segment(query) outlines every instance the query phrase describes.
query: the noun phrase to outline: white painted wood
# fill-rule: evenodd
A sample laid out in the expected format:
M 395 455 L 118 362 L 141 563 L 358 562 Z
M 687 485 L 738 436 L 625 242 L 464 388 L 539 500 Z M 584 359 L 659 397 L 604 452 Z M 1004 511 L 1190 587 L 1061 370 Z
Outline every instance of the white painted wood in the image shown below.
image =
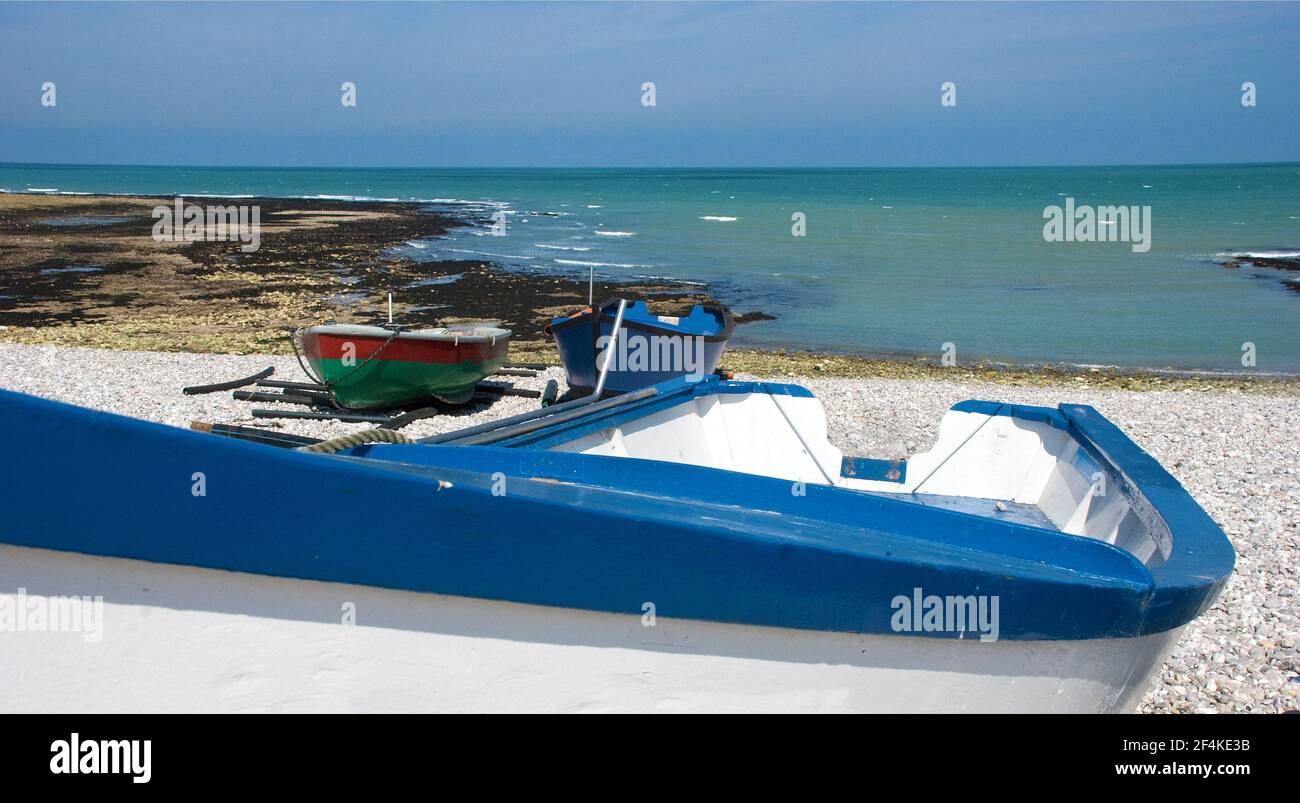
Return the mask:
M 1037 508 L 1050 524 L 1061 531 L 1115 542 L 1129 505 L 1118 493 L 1102 504 L 1092 498 L 1097 465 L 1066 432 L 1041 422 L 955 410 L 945 413 L 934 447 L 909 458 L 904 483 L 839 476 L 842 453 L 828 441 L 824 411 L 816 398 L 757 394 L 719 394 L 696 399 L 561 445 L 556 450 L 686 463 L 815 484 L 831 484 L 848 489 L 903 495 L 922 503 L 928 495 L 1012 502 Z
M 7 712 L 358 711 L 924 712 L 1131 711 L 1178 637 L 1179 630 L 1140 638 L 1064 642 L 941 640 L 896 635 L 868 636 L 675 620 L 670 610 L 657 609 L 656 627 L 643 627 L 641 610 L 619 615 L 277 578 L 0 545 L 0 593 L 12 596 L 22 587 L 31 595 L 103 595 L 103 638 L 88 643 L 80 633 L 0 632 L 0 709 Z M 354 603 L 357 625 L 341 625 L 342 605 Z

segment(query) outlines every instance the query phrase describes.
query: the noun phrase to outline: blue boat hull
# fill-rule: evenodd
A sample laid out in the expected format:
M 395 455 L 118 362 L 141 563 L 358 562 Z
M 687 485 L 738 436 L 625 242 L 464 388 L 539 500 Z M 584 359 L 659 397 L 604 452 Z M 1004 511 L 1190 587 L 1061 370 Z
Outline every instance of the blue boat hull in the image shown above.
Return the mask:
M 890 599 L 918 587 L 937 595 L 977 593 L 1001 596 L 1001 639 L 1107 639 L 1171 631 L 1191 620 L 1214 598 L 1232 568 L 1232 551 L 1222 533 L 1167 474 L 1089 408 L 1067 410 L 1062 420 L 1133 474 L 1162 516 L 1178 525 L 1174 557 L 1152 569 L 1111 544 L 1070 536 L 1049 537 L 1043 530 L 836 488 L 811 485 L 794 497 L 787 481 L 693 466 L 504 447 L 393 445 L 358 447 L 350 457 L 318 455 L 231 440 L 0 391 L 0 429 L 8 450 L 0 496 L 7 513 L 0 541 L 10 544 L 141 560 L 640 616 L 645 599 L 654 600 L 661 615 L 702 621 L 897 636 Z M 926 633 L 927 638 L 955 638 L 954 633 Z
M 611 392 L 629 392 L 685 376 L 702 377 L 715 372 L 734 325 L 728 313 L 715 306 L 698 307 L 676 325 L 666 323 L 649 313 L 643 301 L 628 306 L 624 322 L 623 342 L 616 348 L 605 387 Z M 555 320 L 546 330 L 553 335 L 570 386 L 581 391 L 594 388 L 599 374 L 598 358 L 601 354 L 596 342 L 596 334 L 591 311 L 573 317 Z M 600 335 L 607 339 L 611 336 L 615 319 L 611 307 L 604 304 L 600 322 Z M 681 360 L 660 358 L 669 351 L 681 353 Z

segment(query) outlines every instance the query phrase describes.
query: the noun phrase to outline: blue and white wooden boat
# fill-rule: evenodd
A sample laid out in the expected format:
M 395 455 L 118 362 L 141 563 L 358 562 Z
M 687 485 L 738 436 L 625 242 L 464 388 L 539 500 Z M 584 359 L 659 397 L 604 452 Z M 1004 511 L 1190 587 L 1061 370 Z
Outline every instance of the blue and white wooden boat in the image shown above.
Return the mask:
M 606 350 L 616 325 L 618 299 L 597 306 L 600 315 L 594 315 L 590 307 L 568 317 L 553 319 L 544 331 L 554 337 L 571 388 L 586 392 L 595 387 L 599 370 L 605 358 L 611 358 L 605 390 L 613 392 L 629 392 L 683 376 L 696 378 L 713 373 L 734 327 L 733 318 L 725 308 L 710 304 L 694 306 L 685 317 L 657 316 L 651 313 L 645 302 L 639 301 L 626 304 L 620 338 L 613 349 Z
M 102 637 L 93 641 L 68 633 L 3 633 L 0 708 L 45 710 L 1060 711 L 1126 711 L 1135 706 L 1185 626 L 1213 602 L 1232 570 L 1235 552 L 1222 531 L 1166 471 L 1091 407 L 1064 404 L 1055 409 L 970 401 L 947 412 L 933 449 L 900 463 L 846 457 L 827 441 L 821 404 L 801 386 L 681 378 L 611 400 L 566 405 L 418 443 L 360 445 L 329 456 L 241 442 L 0 391 L 0 431 L 6 444 L 0 595 L 103 597 Z

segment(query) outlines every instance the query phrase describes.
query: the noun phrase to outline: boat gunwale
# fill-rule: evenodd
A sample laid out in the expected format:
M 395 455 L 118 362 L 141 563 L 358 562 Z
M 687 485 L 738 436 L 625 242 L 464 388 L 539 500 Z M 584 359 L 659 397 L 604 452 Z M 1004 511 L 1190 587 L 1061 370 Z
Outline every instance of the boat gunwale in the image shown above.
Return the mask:
M 664 322 L 650 313 L 648 305 L 643 301 L 634 301 L 628 305 L 627 312 L 645 312 L 649 319 L 642 319 L 624 316 L 623 329 L 644 331 L 656 334 L 684 337 L 698 337 L 709 343 L 726 342 L 733 335 L 736 324 L 734 317 L 727 308 L 719 304 L 708 303 L 694 305 L 686 316 L 677 316 L 679 321 L 685 321 L 691 317 L 696 309 L 714 313 L 722 319 L 722 330 L 710 333 L 693 332 L 682 328 L 680 324 L 675 325 Z M 567 317 L 553 319 L 547 327 L 547 333 L 558 339 L 558 334 L 580 325 L 591 328 L 590 319 L 594 312 L 587 308 L 578 314 Z M 612 302 L 606 301 L 597 307 L 601 316 L 602 332 L 607 319 L 611 327 L 615 316 L 605 311 Z
M 460 333 L 451 327 L 398 331 L 395 340 L 426 341 L 433 343 L 494 343 L 504 338 L 513 338 L 512 330 L 495 326 L 484 326 L 479 328 L 492 330 L 495 334 Z M 304 339 L 311 336 L 329 336 L 343 338 L 365 338 L 384 340 L 393 334 L 394 330 L 378 326 L 355 324 L 323 324 L 306 327 L 300 331 Z

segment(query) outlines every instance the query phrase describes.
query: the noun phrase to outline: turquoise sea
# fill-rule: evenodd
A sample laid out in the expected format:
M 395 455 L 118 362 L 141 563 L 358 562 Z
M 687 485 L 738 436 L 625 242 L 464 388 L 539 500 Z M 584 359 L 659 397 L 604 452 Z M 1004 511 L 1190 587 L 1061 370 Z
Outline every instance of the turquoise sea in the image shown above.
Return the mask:
M 954 344 L 958 359 L 987 358 L 1020 364 L 1057 363 L 1271 373 L 1300 373 L 1300 295 L 1281 281 L 1300 273 L 1249 267 L 1230 270 L 1219 265 L 1231 253 L 1267 253 L 1300 260 L 1300 164 L 1124 167 L 832 169 L 309 169 L 79 166 L 0 164 L 0 188 L 9 191 L 328 197 L 424 201 L 432 208 L 463 216 L 475 223 L 445 237 L 400 247 L 414 259 L 490 259 L 509 269 L 633 279 L 648 276 L 709 283 L 735 310 L 771 312 L 777 319 L 741 326 L 734 338 L 739 345 L 817 349 L 863 354 L 918 354 L 937 358 L 945 342 Z M 1079 205 L 1151 207 L 1151 250 L 1138 254 L 1125 242 L 1046 242 L 1043 209 L 1069 199 Z M 1242 346 L 1255 346 L 1256 367 L 1242 368 Z M 806 236 L 792 236 L 793 214 L 806 218 Z M 492 236 L 493 216 L 505 220 L 505 236 Z

